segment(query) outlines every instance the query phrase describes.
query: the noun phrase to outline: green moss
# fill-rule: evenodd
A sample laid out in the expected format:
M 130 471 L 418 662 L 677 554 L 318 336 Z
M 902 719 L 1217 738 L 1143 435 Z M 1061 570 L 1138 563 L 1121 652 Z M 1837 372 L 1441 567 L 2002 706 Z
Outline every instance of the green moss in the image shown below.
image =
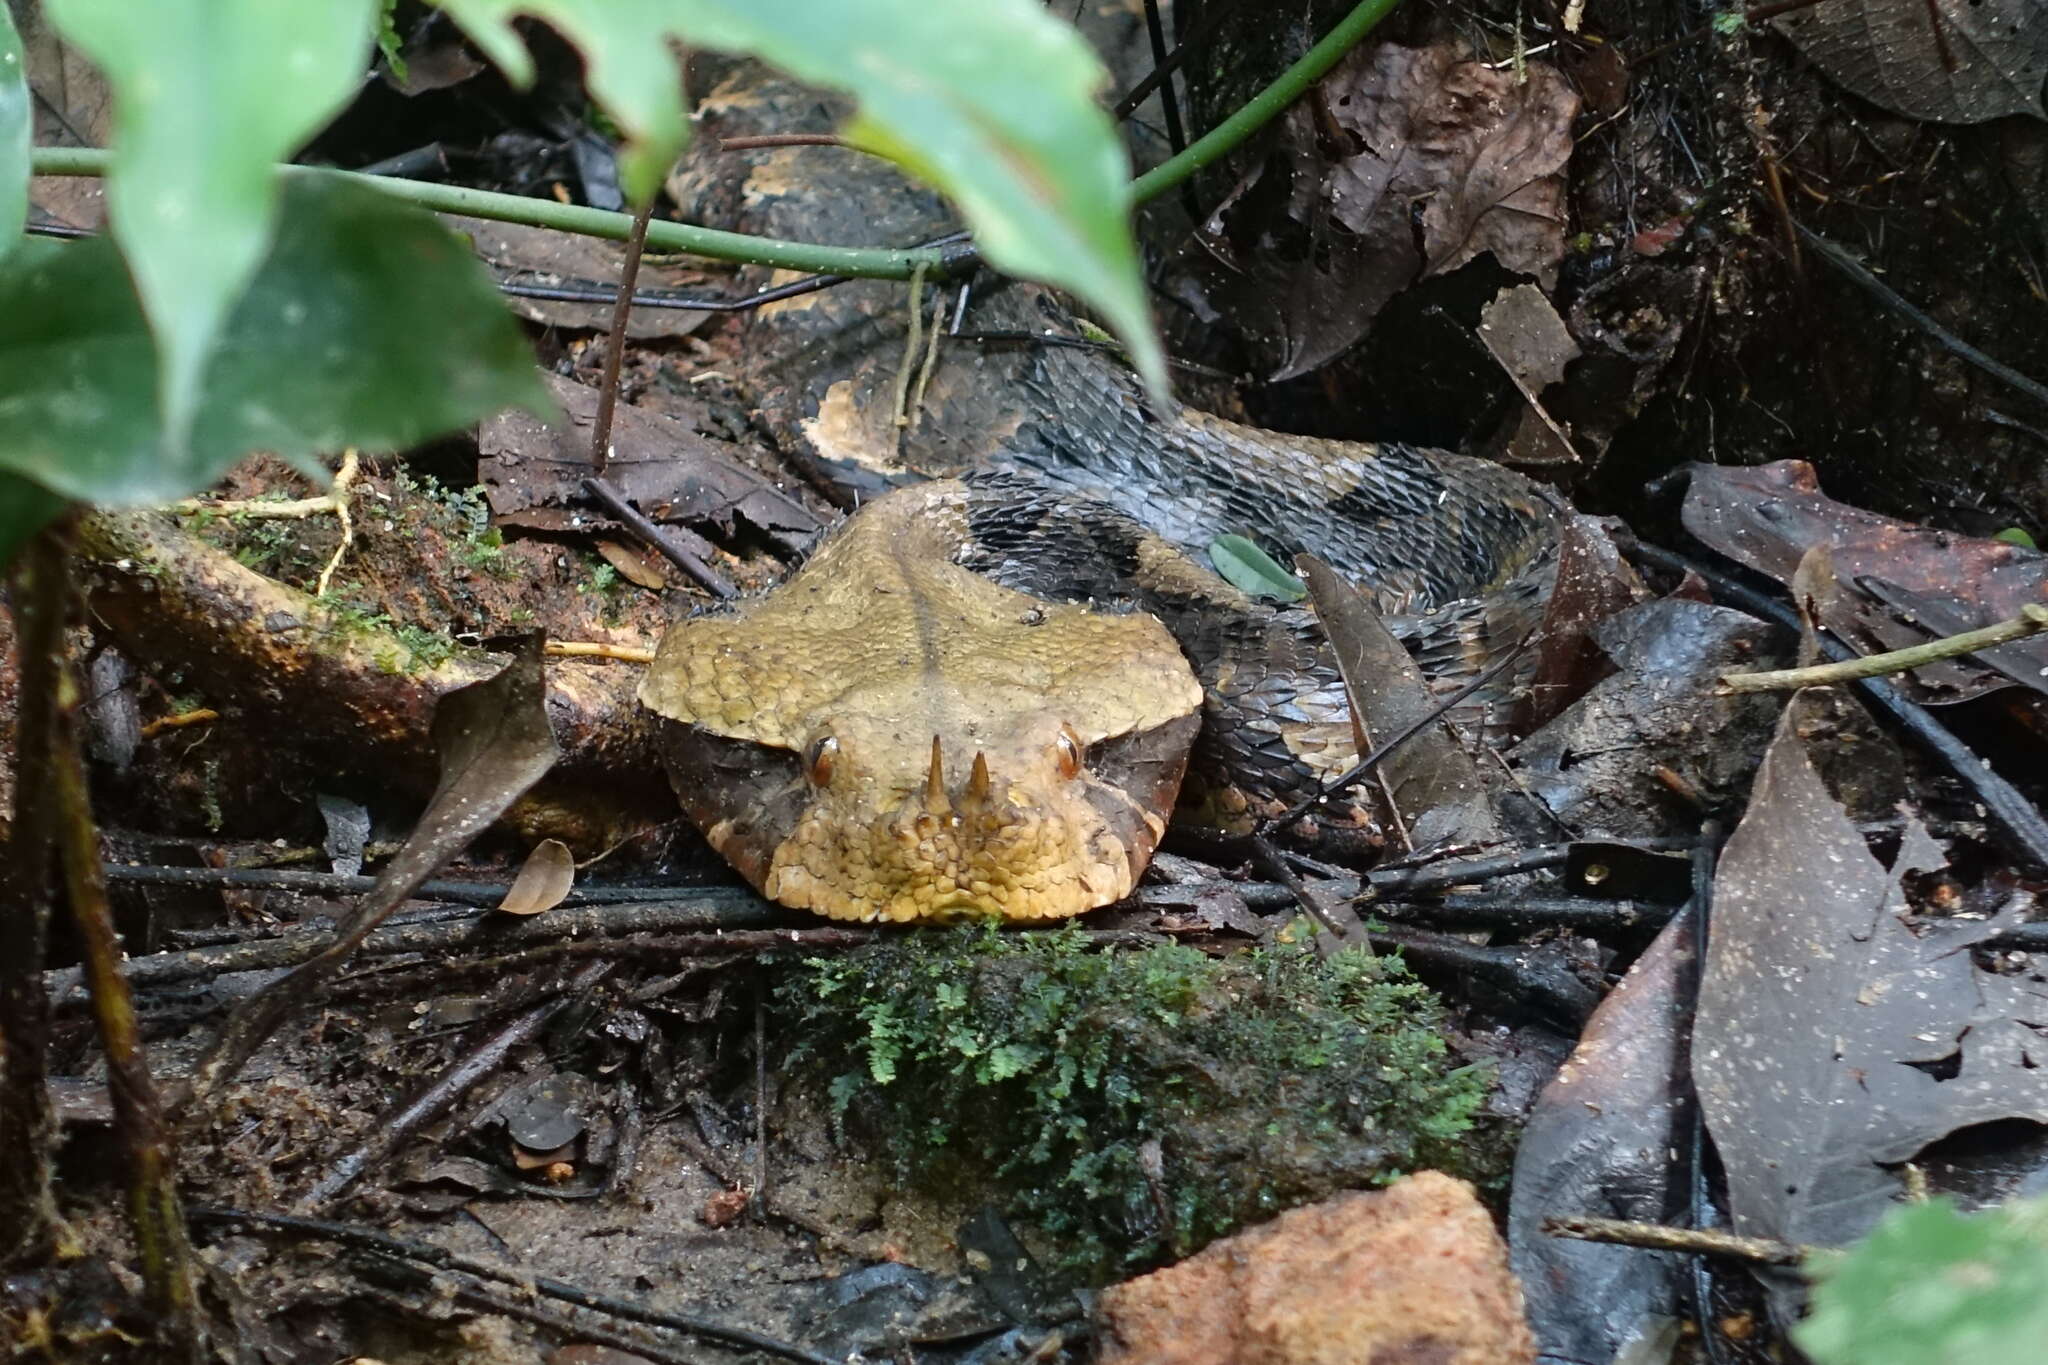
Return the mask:
M 1079 930 L 1025 933 L 970 929 L 921 932 L 832 959 L 809 960 L 777 987 L 777 1002 L 802 1042 L 794 1059 L 825 1076 L 837 1111 L 898 1157 L 904 1179 L 943 1180 L 967 1166 L 992 1174 L 1015 1197 L 1010 1209 L 1070 1248 L 1069 1267 L 1107 1273 L 1160 1254 L 1184 1253 L 1240 1226 L 1339 1189 L 1383 1182 L 1426 1165 L 1472 1174 L 1459 1143 L 1489 1088 L 1487 1071 L 1453 1064 L 1443 1037 L 1441 1004 L 1395 960 L 1352 951 L 1324 960 L 1309 947 L 1287 945 L 1217 960 L 1185 946 L 1097 950 Z

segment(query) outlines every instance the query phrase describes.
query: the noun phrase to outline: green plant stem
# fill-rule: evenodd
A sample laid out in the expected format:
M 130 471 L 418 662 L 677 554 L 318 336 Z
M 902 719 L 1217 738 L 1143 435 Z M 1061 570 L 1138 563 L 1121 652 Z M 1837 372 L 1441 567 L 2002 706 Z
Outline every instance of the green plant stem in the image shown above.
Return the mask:
M 1226 155 L 1300 97 L 1399 4 L 1401 0 L 1362 0 L 1335 28 L 1275 80 L 1215 128 L 1180 153 L 1132 181 L 1131 192 L 1135 203 L 1144 203 L 1172 189 L 1191 176 Z
M 104 1055 L 116 1128 L 129 1163 L 130 1225 L 137 1245 L 146 1300 L 155 1315 L 162 1359 L 197 1365 L 207 1354 L 193 1271 L 194 1260 L 177 1194 L 172 1143 L 147 1062 L 130 986 L 122 970 L 123 951 L 113 921 L 79 739 L 78 714 L 84 695 L 74 672 L 67 665 L 58 676 L 56 715 L 51 737 L 50 792 L 61 864 Z M 68 600 L 68 573 L 59 578 Z
M 2048 608 L 2036 603 L 2022 604 L 2019 615 L 2007 621 L 1893 651 L 1798 669 L 1724 674 L 1717 689 L 1720 694 L 1746 693 L 1778 690 L 1788 691 L 1895 674 L 2024 639 L 2048 630 Z
M 649 223 L 647 249 L 805 272 L 867 278 L 906 279 L 921 261 L 930 269 L 941 262 L 941 253 L 935 249 L 854 248 L 792 242 L 657 220 Z M 455 186 L 366 175 L 320 167 L 288 165 L 279 168 L 285 176 L 342 176 L 430 210 L 530 225 L 620 241 L 632 238 L 633 215 Z M 42 147 L 32 152 L 31 169 L 35 175 L 104 176 L 110 167 L 110 154 L 103 149 Z
M 1130 183 L 1133 202 L 1142 203 L 1172 189 L 1203 168 L 1225 156 L 1292 103 L 1399 4 L 1401 0 L 1363 0 L 1330 33 L 1272 83 L 1204 137 Z M 650 250 L 805 272 L 863 278 L 908 279 L 921 263 L 929 271 L 942 265 L 942 253 L 935 249 L 858 248 L 793 242 L 658 220 L 649 224 L 645 243 Z M 284 175 L 343 176 L 430 210 L 553 229 L 617 241 L 631 240 L 634 215 L 442 184 L 365 175 L 328 168 L 288 165 L 281 168 Z M 106 149 L 39 147 L 32 150 L 31 171 L 37 175 L 98 177 L 107 174 L 111 155 Z

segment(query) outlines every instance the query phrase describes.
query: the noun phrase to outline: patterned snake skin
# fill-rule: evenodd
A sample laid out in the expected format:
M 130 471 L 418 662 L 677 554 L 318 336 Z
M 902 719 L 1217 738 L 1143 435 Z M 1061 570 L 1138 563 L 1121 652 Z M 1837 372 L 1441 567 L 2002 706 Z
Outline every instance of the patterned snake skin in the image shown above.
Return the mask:
M 1016 341 L 1022 333 L 1077 341 L 1083 334 L 1064 302 L 1047 290 L 979 276 L 960 315 L 961 332 L 1010 340 L 944 342 L 912 426 L 896 421 L 911 298 L 903 283 L 860 281 L 761 310 L 748 325 L 749 391 L 763 424 L 814 477 L 855 499 L 921 479 L 967 475 L 975 540 L 959 561 L 1002 584 L 1044 596 L 1150 610 L 1176 635 L 1205 689 L 1204 720 L 1183 802 L 1226 828 L 1286 805 L 1355 759 L 1347 706 L 1328 643 L 1309 612 L 1253 602 L 1209 571 L 1205 548 L 1220 533 L 1246 534 L 1284 565 L 1300 552 L 1318 556 L 1366 589 L 1431 677 L 1455 687 L 1533 629 L 1548 593 L 1562 503 L 1546 489 L 1493 463 L 1442 451 L 1291 436 L 1188 411 L 1158 412 L 1114 353 L 1092 347 Z M 670 183 L 676 198 L 706 223 L 783 237 L 896 245 L 934 237 L 951 226 L 944 205 L 871 158 L 829 147 L 697 156 Z M 706 146 L 721 135 L 829 129 L 838 111 L 812 94 L 741 66 L 703 102 Z M 923 291 L 918 310 L 935 322 L 960 310 L 958 284 Z

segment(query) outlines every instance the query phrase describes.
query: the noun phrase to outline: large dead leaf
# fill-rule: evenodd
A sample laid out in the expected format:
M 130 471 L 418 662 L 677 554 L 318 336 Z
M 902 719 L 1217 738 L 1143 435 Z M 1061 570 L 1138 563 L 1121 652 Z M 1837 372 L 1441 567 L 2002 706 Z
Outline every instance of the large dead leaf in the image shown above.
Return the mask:
M 1790 587 L 1803 557 L 1817 546 L 1828 549 L 1839 588 L 1817 602 L 1822 625 L 1865 654 L 1901 648 L 2014 618 L 2025 603 L 2048 604 L 2048 555 L 2003 541 L 1973 538 L 1890 518 L 1829 499 L 1820 492 L 1811 466 L 1799 461 L 1784 461 L 1753 468 L 1695 465 L 1682 513 L 1684 525 L 1703 544 Z M 1915 699 L 1932 705 L 1960 701 L 2015 684 L 2048 693 L 2048 638 L 2036 636 L 1962 658 L 1921 667 L 1898 678 Z
M 1556 69 L 1527 63 L 1522 76 L 1467 59 L 1449 44 L 1417 49 L 1384 44 L 1352 53 L 1284 118 L 1269 158 L 1235 189 L 1203 228 L 1209 259 L 1197 264 L 1212 302 L 1233 314 L 1277 380 L 1301 374 L 1328 361 L 1362 335 L 1385 302 L 1423 273 L 1443 273 L 1490 250 L 1506 268 L 1553 285 L 1564 247 L 1563 169 L 1571 151 L 1570 126 L 1579 102 Z M 1413 219 L 1420 207 L 1420 244 Z
M 1332 643 L 1352 710 L 1361 755 L 1389 742 L 1429 716 L 1439 705 L 1416 663 L 1362 594 L 1318 559 L 1301 555 L 1296 561 L 1306 577 L 1316 613 Z M 1501 833 L 1477 766 L 1445 722 L 1424 727 L 1379 765 L 1373 779 L 1388 796 L 1411 851 L 1452 844 L 1490 845 Z
M 1904 1191 L 1898 1167 L 1936 1141 L 1963 1128 L 2008 1119 L 2048 1122 L 2048 995 L 2037 973 L 2005 974 L 1981 970 L 1968 947 L 2002 931 L 2005 918 L 1907 921 L 1903 878 L 1943 868 L 1947 857 L 1916 821 L 1910 821 L 1890 868 L 1880 862 L 1817 775 L 1801 734 L 1807 702 L 1795 698 L 1763 760 L 1751 803 L 1718 864 L 1711 935 L 1694 1034 L 1694 1075 L 1710 1130 L 1724 1163 L 1735 1232 L 1832 1247 L 1862 1236 Z
M 1675 917 L 1595 1012 L 1573 1053 L 1547 1085 L 1529 1116 L 1517 1151 L 1508 1220 L 1512 1266 L 1524 1286 L 1529 1321 L 1548 1360 L 1607 1361 L 1654 1357 L 1649 1345 L 1676 1337 L 1684 1262 L 1674 1254 L 1551 1237 L 1541 1230 L 1546 1219 L 1571 1213 L 1664 1223 L 1683 1202 L 1684 1167 L 1680 1157 L 1693 1104 L 1683 1064 L 1697 960 L 1692 947 L 1694 924 L 1690 914 Z
M 1817 65 L 1853 93 L 1907 117 L 1969 124 L 2022 112 L 2044 118 L 2043 85 L 2048 76 L 2048 8 L 2038 0 L 1827 0 L 1779 17 L 1777 26 Z

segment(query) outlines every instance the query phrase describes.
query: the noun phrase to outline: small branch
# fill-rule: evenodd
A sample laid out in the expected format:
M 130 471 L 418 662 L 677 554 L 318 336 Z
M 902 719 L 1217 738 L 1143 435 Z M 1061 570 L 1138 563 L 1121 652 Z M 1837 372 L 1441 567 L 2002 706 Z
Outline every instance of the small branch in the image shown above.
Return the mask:
M 1866 698 L 1890 715 L 1972 793 L 2012 854 L 2033 871 L 2048 872 L 2048 824 L 2037 807 L 2020 791 L 1918 704 L 1909 700 L 1884 678 L 1856 679 Z M 1631 536 L 1616 537 L 1625 552 L 1637 560 L 1680 573 L 1697 572 L 1718 599 L 1797 633 L 1802 623 L 1790 607 L 1720 571 Z M 1828 633 L 1819 635 L 1822 650 L 1835 661 L 1855 658 L 1852 650 Z
M 768 1352 L 812 1365 L 834 1365 L 834 1360 L 788 1342 L 700 1318 L 668 1313 L 527 1270 L 506 1268 L 427 1243 L 404 1241 L 372 1228 L 314 1219 L 221 1208 L 194 1208 L 194 1221 L 258 1234 L 317 1240 L 490 1280 L 616 1318 Z
M 187 711 L 161 717 L 144 725 L 140 731 L 140 738 L 147 740 L 167 731 L 188 726 L 213 722 L 220 719 L 220 714 L 216 709 L 200 707 Z
M 1567 1216 L 1546 1219 L 1542 1230 L 1549 1235 L 1587 1241 L 1728 1258 L 1755 1264 L 1798 1266 L 1820 1249 L 1766 1238 L 1747 1237 L 1721 1231 L 1679 1228 L 1658 1224 L 1585 1216 Z
M 560 641 L 550 640 L 544 643 L 543 653 L 556 657 L 579 657 L 600 658 L 627 663 L 650 664 L 655 657 L 655 651 L 642 648 L 596 642 Z
M 794 242 L 665 221 L 651 222 L 646 239 L 650 250 L 791 270 L 862 278 L 905 279 L 920 260 L 931 268 L 944 263 L 944 252 L 927 249 L 856 248 Z M 283 177 L 339 177 L 430 210 L 565 231 L 615 241 L 629 240 L 633 229 L 633 215 L 527 197 L 429 182 L 393 179 L 327 168 L 288 164 L 276 168 Z M 30 155 L 33 175 L 104 177 L 110 167 L 110 153 L 103 148 L 36 147 Z
M 593 426 L 591 463 L 598 479 L 607 471 L 611 450 L 611 437 L 623 354 L 633 298 L 653 208 L 651 196 L 635 216 L 631 234 L 628 239 L 610 327 L 603 374 Z
M 1131 194 L 1135 203 L 1144 203 L 1172 189 L 1197 172 L 1225 156 L 1288 107 L 1321 78 L 1397 6 L 1401 0 L 1362 0 L 1332 31 L 1250 101 L 1185 150 L 1131 182 Z
M 2048 409 L 2048 386 L 1998 361 L 1951 332 L 1924 311 L 1909 302 L 1841 246 L 1798 224 L 1798 233 L 1827 262 L 1869 293 L 1883 308 L 1922 331 L 1964 361 L 2021 392 Z
M 600 478 L 585 478 L 582 482 L 583 491 L 599 503 L 612 515 L 665 557 L 701 588 L 720 600 L 732 600 L 738 596 L 737 589 L 697 556 L 679 544 L 656 523 L 638 510 L 617 490 Z
M 2019 616 L 2003 622 L 1902 649 L 1798 669 L 1729 674 L 1722 677 L 1717 691 L 1722 695 L 1823 686 L 1905 672 L 1918 667 L 2024 639 L 2048 630 L 2048 607 L 2031 603 L 2022 605 Z
M 63 665 L 69 535 L 68 519 L 37 534 L 21 551 L 8 584 L 20 663 L 15 730 L 15 787 L 7 856 L 0 860 L 0 1025 L 0 1170 L 0 1267 L 41 1266 L 56 1248 L 61 1224 L 51 1190 L 57 1126 L 47 1083 L 51 1009 L 41 982 L 53 896 L 51 873 L 56 836 L 56 811 L 49 799 L 59 673 Z
M 616 967 L 615 961 L 603 959 L 585 964 L 548 999 L 534 1005 L 508 1021 L 407 1100 L 378 1118 L 368 1139 L 339 1158 L 301 1202 L 310 1211 L 332 1203 L 348 1191 L 363 1175 L 383 1162 L 476 1085 L 498 1070 L 512 1051 L 535 1037 L 566 1006 L 588 996 Z
M 1435 724 L 1497 677 L 1518 659 L 1534 638 L 1534 633 L 1519 640 L 1502 659 L 1435 706 L 1426 714 L 1373 750 L 1350 769 L 1280 815 L 1262 823 L 1255 831 L 1255 837 L 1265 837 L 1294 823 L 1323 803 L 1355 785 L 1408 742 Z
M 835 134 L 791 133 L 732 137 L 721 139 L 718 151 L 729 152 L 794 147 L 838 147 L 862 150 Z
M 105 1059 L 116 1127 L 128 1164 L 129 1218 L 140 1261 L 146 1301 L 159 1320 L 160 1339 L 169 1359 L 197 1362 L 206 1356 L 205 1334 L 195 1286 L 192 1255 L 177 1194 L 174 1148 L 146 1058 L 130 985 L 122 970 L 123 951 L 113 920 L 78 737 L 77 713 L 82 692 L 68 668 L 59 676 L 57 714 L 53 732 L 48 799 L 54 808 L 60 861 Z
M 342 539 L 319 576 L 315 590 L 315 597 L 326 597 L 333 577 L 352 542 L 353 528 L 349 504 L 349 492 L 359 473 L 359 458 L 356 450 L 351 448 L 345 451 L 328 493 L 317 497 L 284 501 L 249 499 L 218 501 L 187 498 L 171 504 L 171 510 L 184 515 L 204 513 L 254 520 L 283 519 L 302 519 L 331 513 L 338 518 Z

